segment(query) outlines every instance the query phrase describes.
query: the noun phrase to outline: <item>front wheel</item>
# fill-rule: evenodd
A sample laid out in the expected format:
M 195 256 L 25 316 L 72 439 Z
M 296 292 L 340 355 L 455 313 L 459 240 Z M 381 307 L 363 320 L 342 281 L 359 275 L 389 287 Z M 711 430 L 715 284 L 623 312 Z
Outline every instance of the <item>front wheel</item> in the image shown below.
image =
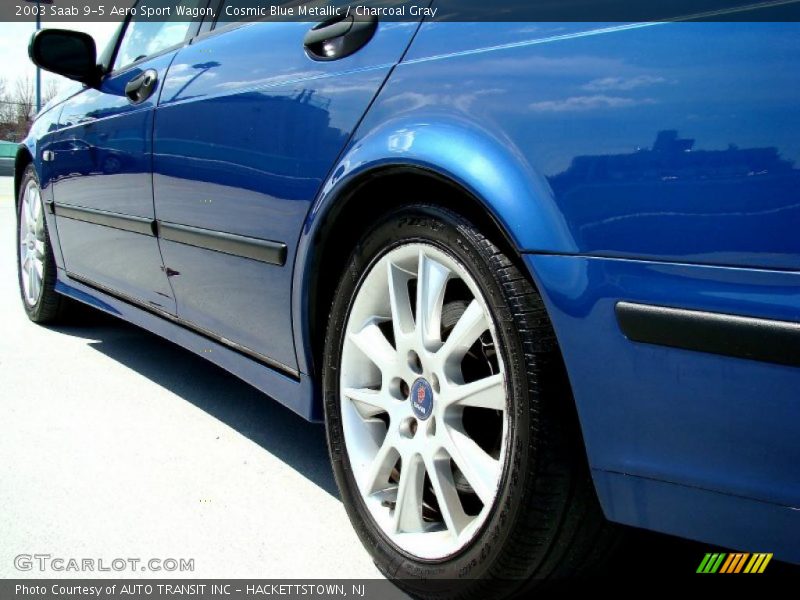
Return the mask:
M 20 185 L 17 206 L 17 248 L 18 282 L 24 308 L 30 320 L 37 323 L 48 323 L 56 320 L 63 315 L 66 303 L 66 299 L 55 291 L 56 275 L 56 267 L 46 222 L 40 186 L 33 166 L 29 164 L 24 173 Z
M 597 503 L 585 463 L 570 392 L 550 323 L 540 297 L 514 263 L 465 219 L 443 208 L 422 205 L 406 207 L 384 217 L 363 239 L 350 259 L 334 300 L 325 345 L 324 397 L 329 448 L 335 475 L 350 520 L 381 571 L 415 596 L 502 597 L 543 579 L 576 573 L 603 550 L 597 545 L 607 527 Z

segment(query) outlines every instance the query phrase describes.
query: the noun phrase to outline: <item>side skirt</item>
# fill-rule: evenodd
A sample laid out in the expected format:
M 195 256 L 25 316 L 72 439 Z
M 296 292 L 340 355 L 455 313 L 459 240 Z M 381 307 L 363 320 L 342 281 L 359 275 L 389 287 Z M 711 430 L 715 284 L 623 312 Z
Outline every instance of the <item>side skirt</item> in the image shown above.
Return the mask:
M 294 378 L 264 364 L 232 348 L 170 320 L 71 278 L 63 270 L 59 270 L 56 291 L 75 300 L 112 315 L 166 339 L 214 363 L 292 410 L 309 421 L 321 421 L 321 415 L 315 414 L 315 390 L 311 378 L 301 372 Z

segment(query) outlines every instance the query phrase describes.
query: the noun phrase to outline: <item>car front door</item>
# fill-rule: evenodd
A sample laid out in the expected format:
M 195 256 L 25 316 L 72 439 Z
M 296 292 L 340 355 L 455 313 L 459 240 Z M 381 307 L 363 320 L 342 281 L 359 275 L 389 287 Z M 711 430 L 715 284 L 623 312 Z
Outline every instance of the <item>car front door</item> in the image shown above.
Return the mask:
M 179 52 L 169 72 L 156 113 L 154 139 L 154 195 L 161 247 L 177 302 L 178 318 L 291 375 L 297 366 L 292 335 L 290 296 L 295 247 L 309 206 L 363 114 L 411 40 L 419 23 L 383 23 L 364 21 L 354 26 L 362 31 L 347 55 L 322 56 L 326 50 L 315 46 L 310 31 L 317 23 L 286 22 L 220 23 Z M 217 9 L 223 17 L 240 3 L 228 0 Z
M 163 82 L 176 51 L 199 27 L 198 23 L 170 21 L 164 22 L 145 22 L 133 17 L 122 29 L 106 75 L 97 88 L 86 88 L 66 102 L 61 114 L 53 150 L 48 156 L 54 177 L 54 194 L 57 225 L 66 268 L 70 277 L 153 308 L 175 314 L 175 304 L 155 237 L 151 162 L 153 114 Z M 182 3 L 191 6 L 206 5 L 207 0 L 186 0 Z

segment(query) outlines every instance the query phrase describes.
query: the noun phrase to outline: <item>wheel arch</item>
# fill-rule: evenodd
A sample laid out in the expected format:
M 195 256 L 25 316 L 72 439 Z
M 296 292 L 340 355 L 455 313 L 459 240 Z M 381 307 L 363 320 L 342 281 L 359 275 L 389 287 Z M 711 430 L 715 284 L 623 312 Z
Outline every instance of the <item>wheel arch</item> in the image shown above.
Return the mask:
M 299 347 L 307 349 L 306 364 L 311 374 L 316 374 L 324 340 L 326 315 L 346 263 L 362 234 L 376 219 L 392 210 L 410 202 L 409 191 L 422 192 L 416 199 L 448 208 L 461 214 L 476 224 L 523 269 L 523 262 L 516 244 L 506 228 L 478 197 L 449 177 L 430 169 L 408 164 L 385 164 L 370 170 L 351 181 L 325 213 L 313 239 L 313 252 L 304 252 L 302 260 L 298 254 L 296 274 L 304 275 L 298 284 L 302 290 L 300 320 L 307 326 L 299 332 L 303 340 Z M 377 195 L 381 198 L 381 203 L 371 202 Z
M 18 148 L 15 159 L 14 180 L 14 195 L 15 207 L 19 201 L 19 194 L 21 181 L 26 168 L 29 164 L 33 163 L 33 155 L 30 149 L 26 145 L 22 144 Z
M 293 324 L 299 370 L 313 377 L 317 372 L 325 330 L 325 317 L 346 261 L 364 229 L 378 216 L 402 204 L 422 200 L 453 209 L 476 223 L 511 257 L 518 261 L 521 251 L 574 252 L 574 241 L 556 204 L 549 184 L 523 159 L 523 154 L 508 141 L 472 124 L 453 119 L 437 120 L 417 117 L 414 121 L 399 120 L 384 124 L 353 141 L 324 184 L 308 215 L 299 239 L 294 266 L 292 302 Z M 312 413 L 321 418 L 321 398 L 317 392 Z

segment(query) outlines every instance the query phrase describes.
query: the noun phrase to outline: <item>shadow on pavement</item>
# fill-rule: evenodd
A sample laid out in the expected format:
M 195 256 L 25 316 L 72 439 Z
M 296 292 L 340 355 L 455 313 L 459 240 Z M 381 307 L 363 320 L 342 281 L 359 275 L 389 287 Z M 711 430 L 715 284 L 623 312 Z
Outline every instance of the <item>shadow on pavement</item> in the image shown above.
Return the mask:
M 166 340 L 106 314 L 81 306 L 69 325 L 50 328 L 55 331 L 88 339 L 91 347 L 160 385 L 231 427 L 281 460 L 332 496 L 339 497 L 328 459 L 324 427 L 306 421 L 278 403 L 224 370 Z
M 338 499 L 338 493 L 329 464 L 323 425 L 309 423 L 275 401 L 213 364 L 172 343 L 113 317 L 81 306 L 69 326 L 52 327 L 54 331 L 91 340 L 90 346 L 143 375 L 228 425 L 278 458 L 325 491 Z M 614 579 L 629 578 L 631 583 L 650 573 L 655 581 L 670 577 L 682 582 L 688 577 L 695 582 L 716 576 L 696 576 L 695 571 L 706 553 L 732 551 L 706 544 L 642 530 L 628 529 L 623 544 L 606 563 L 605 571 L 598 574 Z M 800 577 L 800 567 L 773 560 L 765 574 L 771 577 Z M 720 576 L 729 579 L 736 576 Z

